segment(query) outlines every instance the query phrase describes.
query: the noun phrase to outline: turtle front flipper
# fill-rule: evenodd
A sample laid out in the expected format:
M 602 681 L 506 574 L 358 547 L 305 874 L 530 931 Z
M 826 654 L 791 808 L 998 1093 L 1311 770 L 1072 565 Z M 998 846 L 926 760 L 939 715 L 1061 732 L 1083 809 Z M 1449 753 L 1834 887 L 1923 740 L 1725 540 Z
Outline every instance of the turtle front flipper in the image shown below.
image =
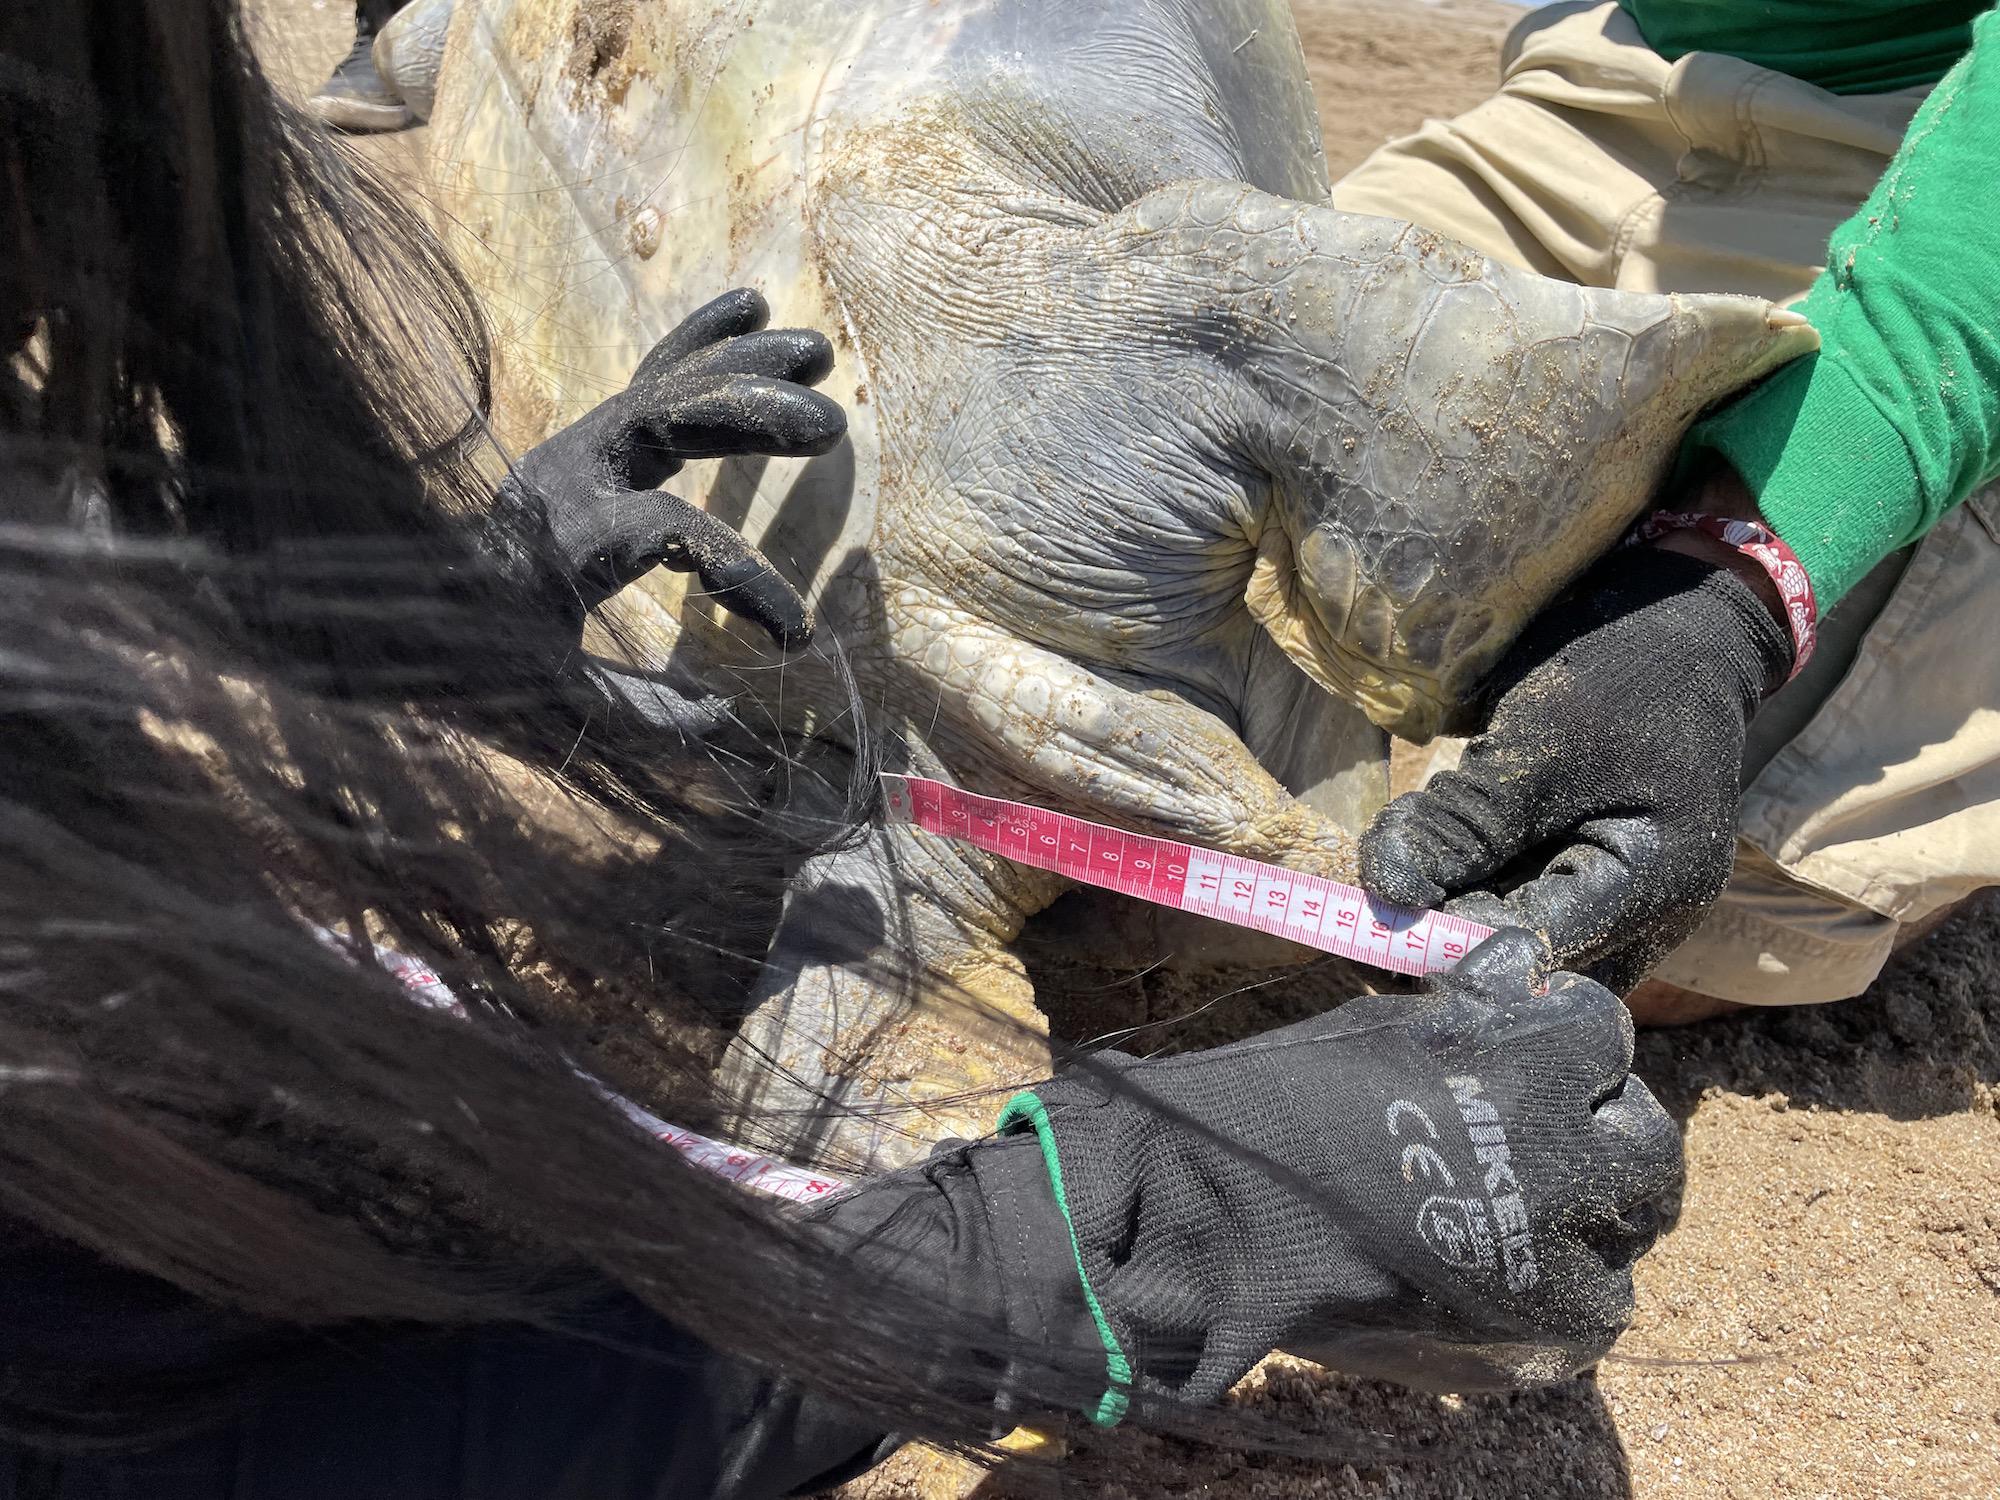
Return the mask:
M 1224 442 L 1269 485 L 1245 602 L 1300 669 L 1395 733 L 1420 742 L 1438 731 L 1529 619 L 1619 536 L 1657 491 L 1689 426 L 1703 409 L 1818 344 L 1805 320 L 1759 299 L 1718 295 L 1664 295 L 1583 288 L 1491 261 L 1466 246 L 1402 222 L 1350 215 L 1221 181 L 1180 184 L 1142 197 L 1094 231 L 1094 252 L 1111 276 L 1110 295 L 1163 341 L 1182 343 L 1222 371 L 1220 408 L 1205 414 Z
M 942 1137 L 984 1134 L 1008 1095 L 1050 1071 L 1045 1023 L 1012 943 L 1024 921 L 1067 887 L 1065 880 L 908 826 L 889 826 L 811 863 L 792 884 L 755 1007 L 730 1047 L 721 1075 L 739 1139 L 829 1166 L 886 1169 L 916 1158 Z M 1224 723 L 1170 691 L 1139 691 L 980 620 L 921 586 L 885 589 L 885 620 L 899 668 L 881 683 L 905 725 L 961 768 L 971 789 L 1068 808 L 1128 828 L 1351 880 L 1353 837 L 1337 821 L 1289 794 Z M 928 774 L 943 768 L 923 754 Z
M 1047 904 L 1062 886 L 1058 879 L 905 827 L 876 827 L 856 844 L 812 859 L 793 881 L 752 1010 L 727 1050 L 719 1075 L 733 1139 L 836 1171 L 886 1171 L 922 1157 L 939 1139 L 985 1135 L 1009 1096 L 1051 1072 L 1046 1023 L 1034 1005 L 1032 984 L 1007 947 L 1027 915 Z
M 955 763 L 983 768 L 976 775 L 1001 778 L 975 790 L 1051 803 L 1124 828 L 1340 878 L 1352 878 L 1355 833 L 1288 792 L 1227 724 L 1166 687 L 1138 690 L 1061 653 L 1043 648 L 956 607 L 931 589 L 911 585 L 889 593 L 886 616 L 907 681 L 899 686 L 928 711 L 936 744 L 965 750 Z

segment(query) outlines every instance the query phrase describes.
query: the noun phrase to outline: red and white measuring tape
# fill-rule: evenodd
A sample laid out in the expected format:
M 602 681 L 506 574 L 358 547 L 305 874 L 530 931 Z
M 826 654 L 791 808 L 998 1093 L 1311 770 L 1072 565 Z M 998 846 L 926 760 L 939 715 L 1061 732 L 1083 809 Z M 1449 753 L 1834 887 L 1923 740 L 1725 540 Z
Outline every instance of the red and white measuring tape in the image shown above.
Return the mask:
M 927 778 L 884 774 L 887 822 L 910 824 L 1085 884 L 1268 933 L 1380 968 L 1413 976 L 1452 967 L 1493 929 L 1452 914 L 1391 908 L 1351 885 L 1165 839 L 1139 835 L 1018 802 L 986 797 Z M 705 1171 L 792 1202 L 816 1202 L 848 1188 L 844 1180 L 714 1140 L 657 1117 L 583 1074 L 627 1118 Z M 427 963 L 375 944 L 375 956 L 419 1003 L 465 1016 L 466 1007 Z M 346 952 L 348 941 L 320 927 L 320 940 Z
M 691 1164 L 707 1172 L 769 1195 L 795 1202 L 816 1202 L 844 1190 L 850 1185 L 842 1179 L 724 1143 L 663 1120 L 610 1089 L 589 1074 L 578 1069 L 578 1075 L 637 1126 L 676 1151 Z M 375 958 L 418 1004 L 469 1019 L 467 1007 L 429 965 L 416 958 L 378 944 L 371 944 Z M 336 951 L 353 954 L 350 942 L 325 927 L 313 927 L 318 938 Z
M 1414 911 L 1382 904 L 1357 887 L 1253 860 L 1132 833 L 1027 804 L 982 796 L 928 778 L 883 774 L 888 822 L 910 824 L 1082 883 L 1281 937 L 1398 974 L 1417 975 L 1452 967 L 1494 929 L 1458 916 L 1429 910 Z

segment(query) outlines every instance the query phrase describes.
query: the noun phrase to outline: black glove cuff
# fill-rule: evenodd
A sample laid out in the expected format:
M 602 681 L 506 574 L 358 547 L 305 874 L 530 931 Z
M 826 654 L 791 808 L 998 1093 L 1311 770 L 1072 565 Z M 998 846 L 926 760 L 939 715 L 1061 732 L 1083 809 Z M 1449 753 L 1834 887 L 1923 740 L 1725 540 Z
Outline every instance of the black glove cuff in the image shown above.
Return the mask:
M 1059 1402 L 1066 1411 L 1082 1411 L 1099 1425 L 1111 1425 L 1125 1412 L 1132 1372 L 1106 1330 L 1084 1278 L 1069 1213 L 1056 1188 L 1053 1137 L 1023 1130 L 975 1148 L 970 1159 L 987 1209 L 1008 1327 L 1023 1350 L 1047 1351 L 1059 1362 L 1056 1371 L 1012 1371 L 1003 1405 L 1019 1413 Z
M 568 636 L 581 630 L 587 606 L 579 591 L 565 576 L 568 571 L 552 529 L 547 502 L 534 488 L 510 473 L 496 485 L 492 506 L 476 525 L 476 546 L 514 587 L 523 592 L 528 609 L 546 613 Z
M 1715 599 L 1720 610 L 1726 611 L 1736 624 L 1747 651 L 1746 659 L 1755 659 L 1761 669 L 1759 701 L 1772 695 L 1788 681 L 1794 665 L 1795 643 L 1787 626 L 1774 616 L 1764 598 L 1733 569 L 1711 565 L 1709 575 L 1700 585 L 1701 592 Z M 1664 556 L 1682 558 L 1678 553 L 1659 553 Z M 1700 563 L 1700 559 L 1680 559 Z
M 1700 558 L 1652 546 L 1619 548 L 1594 566 L 1563 599 L 1532 626 L 1489 683 L 1484 698 L 1497 700 L 1531 671 L 1588 634 L 1604 629 L 1641 630 L 1657 638 L 1659 650 L 1677 653 L 1692 666 L 1718 665 L 1733 673 L 1748 715 L 1785 681 L 1791 670 L 1794 646 L 1789 633 L 1755 590 L 1730 568 Z

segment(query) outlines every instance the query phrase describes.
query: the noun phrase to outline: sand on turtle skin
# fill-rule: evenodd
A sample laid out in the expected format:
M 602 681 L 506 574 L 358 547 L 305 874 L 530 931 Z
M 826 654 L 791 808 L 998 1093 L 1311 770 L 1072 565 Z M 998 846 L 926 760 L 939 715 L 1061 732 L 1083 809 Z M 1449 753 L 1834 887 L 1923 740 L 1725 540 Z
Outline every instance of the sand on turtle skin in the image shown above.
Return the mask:
M 1312 1461 L 1130 1434 L 1074 1434 L 1070 1456 L 1056 1465 L 1019 1460 L 979 1488 L 981 1500 L 1021 1495 L 1082 1500 L 1344 1496 L 1440 1500 L 1794 1500 L 1990 1500 L 2000 1493 L 2000 901 L 1979 903 L 1897 964 L 1864 998 L 1834 1006 L 1765 1012 L 1641 1037 L 1638 1069 L 1687 1128 L 1691 1184 L 1681 1223 L 1639 1267 L 1636 1325 L 1598 1376 L 1515 1397 L 1430 1398 L 1272 1358 L 1232 1398 L 1273 1418 L 1290 1437 L 1374 1433 L 1408 1447 L 1412 1460 L 1373 1468 L 1336 1457 Z M 1520 11 L 1481 0 L 1294 0 L 1336 176 L 1389 136 L 1472 105 L 1494 86 L 1499 40 Z M 1295 973 L 1189 970 L 1138 975 L 1063 968 L 1046 952 L 1034 977 L 1060 1031 L 1077 1038 L 1156 1021 L 1132 1046 L 1205 1045 L 1302 1016 L 1345 990 L 1354 976 L 1329 963 Z M 310 88 L 348 47 L 351 10 L 340 0 L 250 0 L 286 84 Z M 912 1456 L 846 1488 L 853 1500 L 935 1496 L 936 1468 Z M 366 154 L 401 169 L 428 131 L 358 143 Z

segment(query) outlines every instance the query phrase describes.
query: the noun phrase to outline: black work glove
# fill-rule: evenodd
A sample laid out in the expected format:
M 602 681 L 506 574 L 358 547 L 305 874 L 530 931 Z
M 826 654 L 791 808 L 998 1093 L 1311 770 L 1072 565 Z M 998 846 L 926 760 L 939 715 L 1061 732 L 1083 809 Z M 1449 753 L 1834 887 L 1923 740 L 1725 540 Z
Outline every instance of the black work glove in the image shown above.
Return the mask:
M 1458 768 L 1395 800 L 1379 815 L 1359 846 L 1362 883 L 1376 896 L 1399 905 L 1428 908 L 1467 891 L 1503 888 L 1511 877 L 1530 876 L 1501 901 L 1471 901 L 1458 908 L 1491 923 L 1523 926 L 1545 937 L 1558 964 L 1584 968 L 1622 993 L 1689 935 L 1723 888 L 1731 868 L 1747 726 L 1763 697 L 1783 681 L 1793 661 L 1789 633 L 1747 583 L 1726 568 L 1657 548 L 1630 548 L 1608 557 L 1533 624 L 1502 663 L 1484 697 L 1491 714 Z
M 763 626 L 783 647 L 803 645 L 812 624 L 799 593 L 733 529 L 657 486 L 691 460 L 746 453 L 792 456 L 824 453 L 846 433 L 845 415 L 835 402 L 809 389 L 831 370 L 834 352 L 824 336 L 805 329 L 764 330 L 770 308 L 753 290 L 737 289 L 705 304 L 659 342 L 640 364 L 628 387 L 523 455 L 499 491 L 499 511 L 520 539 L 516 549 L 535 555 L 535 585 L 572 632 L 580 630 L 584 614 L 656 565 L 694 571 L 719 604 Z
M 1146 1062 L 1110 1052 L 1010 1103 L 1002 1126 L 1038 1134 L 1107 1353 L 1114 1415 L 1121 1382 L 1186 1400 L 1213 1400 L 1275 1346 L 1351 1371 L 1433 1389 L 1505 1387 L 1561 1378 L 1598 1359 L 1629 1322 L 1632 1261 L 1652 1244 L 1678 1195 L 1683 1169 L 1678 1131 L 1630 1069 L 1633 1033 L 1626 1009 L 1603 987 L 1569 974 L 1544 975 L 1540 943 L 1520 930 L 1499 933 L 1417 997 L 1365 996 L 1321 1017 L 1217 1050 Z

